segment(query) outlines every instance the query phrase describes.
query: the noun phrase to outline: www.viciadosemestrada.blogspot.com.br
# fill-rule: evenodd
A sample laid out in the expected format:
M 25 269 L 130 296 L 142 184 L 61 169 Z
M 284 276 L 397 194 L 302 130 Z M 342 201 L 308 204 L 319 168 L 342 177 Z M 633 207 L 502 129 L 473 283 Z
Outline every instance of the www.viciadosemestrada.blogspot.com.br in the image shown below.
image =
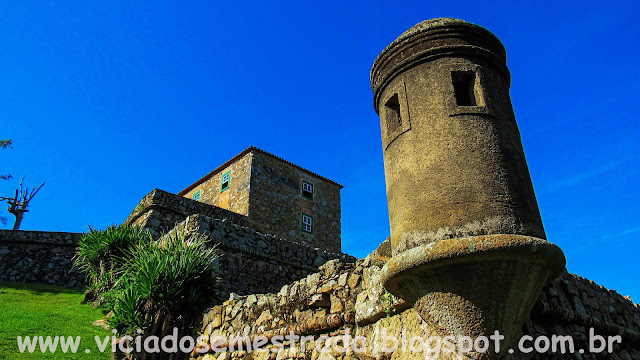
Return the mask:
M 264 336 L 240 336 L 226 337 L 220 336 L 178 337 L 178 329 L 174 328 L 172 333 L 161 338 L 157 336 L 143 337 L 140 329 L 137 336 L 126 335 L 117 337 L 115 329 L 113 335 L 104 337 L 97 336 L 93 339 L 99 352 L 150 353 L 190 353 L 194 351 L 201 353 L 214 353 L 240 351 L 264 351 L 279 352 L 288 348 L 307 349 L 310 342 L 318 352 L 351 353 L 357 354 L 371 351 L 383 353 L 392 353 L 396 351 L 422 353 L 428 359 L 435 359 L 442 354 L 453 353 L 461 356 L 469 352 L 484 353 L 488 351 L 515 353 L 559 353 L 564 354 L 581 353 L 614 353 L 616 345 L 622 344 L 622 336 L 605 336 L 597 334 L 593 328 L 589 329 L 586 349 L 576 347 L 573 337 L 558 335 L 534 337 L 527 335 L 520 338 L 516 347 L 506 349 L 501 346 L 505 336 L 496 331 L 492 335 L 473 338 L 466 336 L 432 336 L 426 337 L 414 336 L 410 338 L 406 335 L 406 329 L 402 328 L 399 337 L 387 333 L 387 329 L 376 330 L 372 337 L 353 336 L 347 328 L 344 335 L 336 336 L 301 336 L 291 332 L 287 335 L 279 335 L 268 338 Z M 17 336 L 17 343 L 19 353 L 58 352 L 63 353 L 92 352 L 88 349 L 81 350 L 82 337 L 78 336 Z

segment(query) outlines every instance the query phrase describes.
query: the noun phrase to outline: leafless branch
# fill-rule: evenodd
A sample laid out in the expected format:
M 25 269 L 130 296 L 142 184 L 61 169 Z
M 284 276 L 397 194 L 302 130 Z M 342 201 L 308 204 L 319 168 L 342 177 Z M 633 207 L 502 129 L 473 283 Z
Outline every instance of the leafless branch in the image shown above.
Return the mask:
M 8 210 L 11 213 L 16 217 L 16 221 L 14 225 L 14 230 L 18 230 L 22 220 L 24 213 L 29 211 L 27 208 L 31 200 L 42 187 L 45 183 L 44 182 L 36 188 L 29 191 L 29 188 L 23 188 L 23 184 L 24 176 L 20 182 L 19 188 L 17 189 L 13 198 L 5 197 L 0 197 L 0 201 L 7 201 L 8 205 L 9 205 Z

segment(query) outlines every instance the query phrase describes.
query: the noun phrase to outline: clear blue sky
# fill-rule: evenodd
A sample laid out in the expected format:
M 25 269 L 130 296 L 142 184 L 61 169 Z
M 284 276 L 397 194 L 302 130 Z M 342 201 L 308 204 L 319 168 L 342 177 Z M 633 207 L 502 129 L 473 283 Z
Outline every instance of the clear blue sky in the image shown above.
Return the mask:
M 344 184 L 342 195 L 343 251 L 363 258 L 389 235 L 379 122 L 373 107 L 368 71 L 378 53 L 405 30 L 424 19 L 447 16 L 473 21 L 495 33 L 504 43 L 512 76 L 511 96 L 548 237 L 566 252 L 569 270 L 640 301 L 639 267 L 640 237 L 639 143 L 640 31 L 637 25 L 639 6 L 634 2 L 576 2 L 572 4 L 469 1 L 375 2 L 240 2 L 23 1 L 4 4 L 0 21 L 0 138 L 13 138 L 15 148 L 0 152 L 0 173 L 10 171 L 16 179 L 0 183 L 0 195 L 10 195 L 22 175 L 31 186 L 47 181 L 24 218 L 23 230 L 84 231 L 89 223 L 99 227 L 122 222 L 143 196 L 156 187 L 175 193 L 247 147 L 254 145 Z

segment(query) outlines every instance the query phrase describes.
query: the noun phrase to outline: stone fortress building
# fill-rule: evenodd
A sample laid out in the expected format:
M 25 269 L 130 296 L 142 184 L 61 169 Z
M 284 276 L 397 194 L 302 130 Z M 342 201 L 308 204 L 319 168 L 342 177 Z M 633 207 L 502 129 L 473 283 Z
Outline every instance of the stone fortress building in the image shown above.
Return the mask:
M 252 146 L 175 195 L 157 188 L 144 197 L 125 221 L 149 228 L 156 237 L 168 231 L 206 234 L 221 251 L 221 278 L 230 299 L 204 313 L 200 335 L 242 339 L 227 341 L 223 346 L 235 348 L 224 352 L 193 352 L 192 357 L 199 360 L 273 360 L 296 359 L 329 360 L 418 359 L 427 356 L 442 359 L 640 359 L 640 308 L 631 299 L 566 271 L 564 254 L 557 246 L 547 241 L 527 166 L 509 94 L 510 78 L 504 46 L 492 33 L 482 27 L 456 19 L 446 18 L 423 21 L 402 34 L 376 57 L 371 73 L 374 107 L 380 119 L 391 230 L 391 236 L 363 260 L 341 253 L 339 184 Z M 72 250 L 74 236 L 68 234 L 0 231 L 0 280 L 71 283 L 48 276 L 52 269 L 68 269 L 70 257 L 61 256 Z M 476 340 L 497 330 L 504 336 L 500 350 L 492 343 L 483 352 L 473 348 L 452 354 L 402 346 L 391 350 L 381 339 L 382 332 L 400 339 L 468 336 Z M 530 337 L 526 346 L 552 335 L 570 338 L 574 351 L 561 353 L 549 347 L 541 353 L 512 351 L 523 336 Z M 247 351 L 247 345 L 259 335 L 271 339 L 292 333 L 313 338 L 309 343 L 295 342 L 278 353 L 265 350 Z M 342 343 L 346 334 L 367 340 L 343 351 L 319 352 L 325 342 Z M 588 352 L 592 333 L 613 338 L 610 351 Z M 15 254 L 53 260 L 42 268 L 16 258 Z M 453 339 L 452 344 L 459 348 L 465 345 Z
M 290 237 L 326 250 L 337 252 L 341 252 L 341 217 L 340 192 L 342 185 L 259 149 L 250 147 L 183 190 L 178 195 L 231 211 L 248 217 L 260 230 L 282 237 Z
M 179 231 L 206 231 L 221 251 L 220 266 L 222 283 L 227 292 L 246 294 L 277 291 L 283 285 L 317 271 L 319 266 L 332 259 L 351 262 L 356 259 L 341 252 L 341 217 L 340 192 L 342 185 L 276 156 L 255 147 L 249 147 L 180 192 L 176 195 L 157 189 L 148 194 L 139 204 L 125 222 L 149 228 L 156 237 L 175 228 Z

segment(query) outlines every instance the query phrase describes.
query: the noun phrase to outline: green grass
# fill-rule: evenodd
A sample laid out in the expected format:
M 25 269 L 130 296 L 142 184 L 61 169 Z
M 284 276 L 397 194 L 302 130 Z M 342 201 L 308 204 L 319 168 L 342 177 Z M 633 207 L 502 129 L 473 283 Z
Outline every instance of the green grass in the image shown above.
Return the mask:
M 100 310 L 89 305 L 80 305 L 84 297 L 83 291 L 54 286 L 19 283 L 0 282 L 0 359 L 111 359 L 110 342 L 105 352 L 100 354 L 94 337 L 99 336 L 102 341 L 112 333 L 101 328 L 91 326 L 94 321 L 102 318 L 104 314 Z M 60 349 L 54 353 L 41 353 L 39 346 L 33 354 L 19 352 L 17 341 L 17 336 L 64 336 L 81 337 L 81 341 L 76 354 L 64 354 Z M 90 349 L 90 353 L 85 353 L 85 349 Z

